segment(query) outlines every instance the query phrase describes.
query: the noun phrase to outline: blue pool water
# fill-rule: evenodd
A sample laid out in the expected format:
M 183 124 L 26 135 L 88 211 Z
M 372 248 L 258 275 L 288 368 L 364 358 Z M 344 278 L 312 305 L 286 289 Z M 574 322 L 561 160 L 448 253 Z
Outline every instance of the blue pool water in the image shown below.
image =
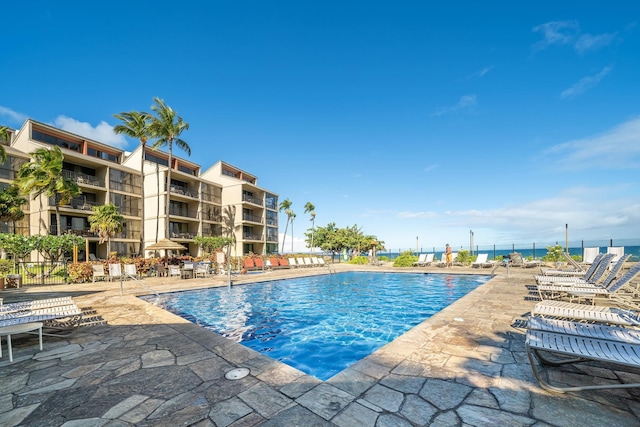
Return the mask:
M 164 294 L 159 297 L 147 296 L 143 298 L 197 324 L 298 369 L 321 380 L 326 380 L 404 333 L 490 279 L 491 275 L 464 275 L 362 272 L 348 272 L 227 287 Z

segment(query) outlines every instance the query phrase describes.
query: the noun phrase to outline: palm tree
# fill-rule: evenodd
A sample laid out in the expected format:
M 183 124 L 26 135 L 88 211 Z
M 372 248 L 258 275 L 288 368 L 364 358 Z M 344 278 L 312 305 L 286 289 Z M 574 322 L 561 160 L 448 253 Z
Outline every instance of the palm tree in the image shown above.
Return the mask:
M 222 222 L 223 220 L 222 229 L 223 236 L 231 240 L 231 244 L 227 246 L 227 270 L 230 275 L 230 265 L 231 245 L 233 245 L 235 251 L 237 240 L 235 234 L 235 232 L 241 228 L 242 224 L 235 225 L 236 209 L 236 205 L 229 205 L 224 208 Z
M 119 212 L 118 208 L 110 203 L 106 205 L 94 206 L 92 208 L 93 214 L 89 216 L 90 231 L 98 233 L 99 243 L 101 244 L 107 241 L 107 254 L 109 255 L 111 251 L 110 244 L 110 239 L 114 234 L 122 232 L 124 228 L 124 217 Z
M 145 178 L 144 169 L 146 144 L 151 135 L 150 122 L 152 117 L 149 113 L 132 111 L 118 114 L 114 114 L 114 117 L 122 121 L 122 124 L 115 126 L 113 131 L 117 134 L 124 134 L 132 138 L 136 138 L 140 141 L 141 153 L 141 162 L 140 166 L 141 176 L 141 209 L 142 225 L 140 233 L 140 252 L 144 258 L 144 243 L 145 239 L 144 232 L 145 210 Z
M 22 219 L 25 215 L 22 209 L 22 206 L 27 203 L 27 200 L 19 195 L 19 189 L 14 183 L 8 187 L 0 191 L 0 221 L 5 222 L 11 222 L 13 226 L 13 232 L 15 235 L 16 229 L 16 222 Z
M 15 182 L 18 186 L 21 194 L 26 196 L 31 194 L 34 200 L 43 194 L 50 198 L 53 197 L 55 202 L 55 207 L 57 231 L 56 235 L 61 235 L 61 228 L 59 206 L 70 203 L 73 198 L 82 193 L 76 182 L 63 176 L 63 163 L 64 157 L 59 147 L 55 145 L 51 150 L 44 148 L 40 148 L 31 153 L 32 161 L 24 164 L 20 167 Z
M 286 236 L 287 231 L 290 217 L 288 213 L 286 212 L 288 212 L 292 204 L 292 202 L 287 198 L 280 203 L 279 208 L 279 212 L 283 212 L 287 213 L 287 219 L 286 225 L 283 237 L 282 249 L 282 253 L 284 253 L 284 248 Z
M 315 211 L 315 207 L 311 202 L 307 202 L 304 207 L 304 213 L 310 213 L 312 225 L 311 246 L 311 252 L 313 253 L 314 236 L 315 222 L 315 218 L 316 214 Z
M 182 149 L 190 156 L 191 150 L 188 144 L 180 138 L 181 133 L 189 128 L 189 124 L 183 121 L 182 117 L 176 115 L 175 111 L 170 107 L 165 104 L 164 100 L 156 97 L 154 100 L 155 104 L 151 108 L 157 115 L 151 118 L 150 128 L 152 136 L 157 139 L 150 148 L 155 149 L 166 146 L 168 147 L 168 165 L 166 186 L 165 231 L 166 237 L 169 238 L 170 191 L 172 164 L 172 156 L 173 144 Z
M 291 240 L 292 254 L 294 251 L 294 238 L 293 225 L 296 215 L 290 208 L 286 213 L 288 217 L 291 224 L 292 229 L 291 231 L 292 235 Z
M 9 129 L 7 126 L 0 126 L 0 141 L 9 142 L 9 138 L 10 134 Z M 7 160 L 7 156 L 6 151 L 3 145 L 4 144 L 0 144 L 0 163 L 5 163 Z

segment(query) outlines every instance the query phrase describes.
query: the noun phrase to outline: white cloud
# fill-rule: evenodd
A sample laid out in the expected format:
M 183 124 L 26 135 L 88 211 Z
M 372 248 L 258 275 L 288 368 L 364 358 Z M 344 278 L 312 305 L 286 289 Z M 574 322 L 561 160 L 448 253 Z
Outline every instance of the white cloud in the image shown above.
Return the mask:
M 542 34 L 543 40 L 538 41 L 532 46 L 532 50 L 535 52 L 545 49 L 553 45 L 570 45 L 580 54 L 601 48 L 610 44 L 614 41 L 616 34 L 605 33 L 597 35 L 592 35 L 588 33 L 582 33 L 577 21 L 552 21 L 537 26 L 533 28 L 533 32 L 538 32 Z
M 461 97 L 458 103 L 450 107 L 446 107 L 438 109 L 437 111 L 432 114 L 432 116 L 440 116 L 447 113 L 453 113 L 458 111 L 464 109 L 470 108 L 477 105 L 477 100 L 476 95 L 466 95 Z
M 8 121 L 17 128 L 17 127 L 21 126 L 24 121 L 28 118 L 27 115 L 17 112 L 11 109 L 6 107 L 0 106 L 0 117 L 7 118 Z
M 90 123 L 82 122 L 72 118 L 64 116 L 58 116 L 54 121 L 54 125 L 66 131 L 71 132 L 95 141 L 118 148 L 123 149 L 127 146 L 127 142 L 123 136 L 114 133 L 113 127 L 103 120 L 94 128 Z
M 424 170 L 426 172 L 430 172 L 435 169 L 440 165 L 434 164 L 432 165 L 427 166 Z
M 640 167 L 640 118 L 635 118 L 604 133 L 596 136 L 567 142 L 555 146 L 543 153 L 547 161 L 553 162 L 554 166 L 572 170 L 585 169 L 631 169 Z
M 476 78 L 481 78 L 494 68 L 494 66 L 487 66 L 471 74 L 467 77 L 467 79 Z
M 583 78 L 575 84 L 561 93 L 561 98 L 564 99 L 568 97 L 576 96 L 583 93 L 597 85 L 612 69 L 612 66 L 607 66 L 597 74 L 592 76 L 588 76 Z

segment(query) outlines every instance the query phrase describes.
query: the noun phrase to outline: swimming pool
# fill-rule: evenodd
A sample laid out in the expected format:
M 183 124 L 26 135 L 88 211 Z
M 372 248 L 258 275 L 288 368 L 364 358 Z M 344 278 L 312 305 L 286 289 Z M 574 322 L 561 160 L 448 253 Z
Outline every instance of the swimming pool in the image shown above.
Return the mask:
M 252 284 L 163 294 L 159 297 L 147 296 L 142 298 L 197 324 L 298 369 L 321 380 L 326 380 L 404 333 L 490 279 L 491 275 L 463 275 L 412 273 L 347 272 L 342 273 L 256 283 Z

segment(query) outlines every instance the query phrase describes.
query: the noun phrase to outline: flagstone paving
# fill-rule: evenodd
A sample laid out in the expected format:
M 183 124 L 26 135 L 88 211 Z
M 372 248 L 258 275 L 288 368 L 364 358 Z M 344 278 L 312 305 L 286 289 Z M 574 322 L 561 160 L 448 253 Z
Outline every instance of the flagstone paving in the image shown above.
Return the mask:
M 39 350 L 36 336 L 14 336 L 14 362 L 9 364 L 7 355 L 0 360 L 0 426 L 245 426 L 338 426 L 342 427 L 441 426 L 640 426 L 640 391 L 634 389 L 589 391 L 553 395 L 541 389 L 532 374 L 524 349 L 524 332 L 511 326 L 514 319 L 524 316 L 536 302 L 525 299 L 534 270 L 498 268 L 494 279 L 366 358 L 324 382 L 217 335 L 136 298 L 149 291 L 132 281 L 116 283 L 24 287 L 20 289 L 0 291 L 5 302 L 71 295 L 79 305 L 100 318 L 90 326 L 82 326 L 69 338 L 44 337 L 44 351 Z M 594 363 L 547 370 L 552 381 L 569 384 L 609 383 L 619 380 L 640 382 L 640 371 L 626 368 L 620 371 Z M 225 285 L 226 278 L 171 280 L 164 278 L 144 279 L 145 284 L 158 292 Z M 267 272 L 234 279 L 234 284 L 313 274 L 327 274 L 326 268 Z M 226 380 L 225 373 L 237 367 L 250 368 L 250 375 L 238 380 Z M 415 271 L 478 273 L 477 269 L 451 268 L 411 268 Z M 372 268 L 387 271 L 390 267 L 352 267 L 341 263 L 336 270 Z

